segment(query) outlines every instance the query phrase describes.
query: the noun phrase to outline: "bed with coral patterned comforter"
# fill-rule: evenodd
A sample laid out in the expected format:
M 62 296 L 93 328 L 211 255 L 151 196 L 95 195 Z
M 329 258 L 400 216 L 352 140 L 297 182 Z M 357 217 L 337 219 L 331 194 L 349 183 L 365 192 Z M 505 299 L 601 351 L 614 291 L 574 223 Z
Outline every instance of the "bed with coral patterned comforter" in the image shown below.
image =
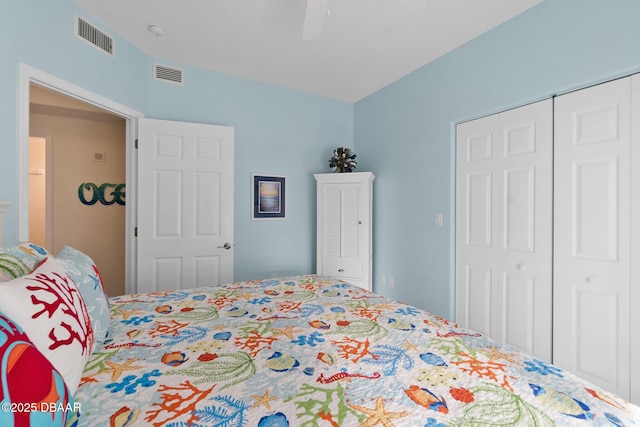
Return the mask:
M 434 426 L 463 424 L 488 425 L 629 425 L 640 424 L 640 409 L 569 373 L 423 311 L 333 279 L 311 276 L 242 282 L 218 287 L 124 296 L 111 298 L 111 322 L 105 343 L 92 354 L 74 398 L 81 407 L 80 426 L 112 425 L 201 426 Z

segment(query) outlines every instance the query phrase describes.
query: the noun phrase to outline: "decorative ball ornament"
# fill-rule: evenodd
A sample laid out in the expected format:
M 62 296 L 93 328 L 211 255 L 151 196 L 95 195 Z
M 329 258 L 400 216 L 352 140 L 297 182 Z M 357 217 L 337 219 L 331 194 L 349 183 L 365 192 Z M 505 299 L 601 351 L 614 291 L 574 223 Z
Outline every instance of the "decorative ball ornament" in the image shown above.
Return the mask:
M 352 172 L 356 168 L 357 162 L 356 160 L 355 162 L 356 154 L 352 152 L 350 148 L 343 147 L 339 147 L 333 151 L 333 156 L 329 160 L 329 166 L 334 170 L 332 171 L 341 173 L 345 172 Z

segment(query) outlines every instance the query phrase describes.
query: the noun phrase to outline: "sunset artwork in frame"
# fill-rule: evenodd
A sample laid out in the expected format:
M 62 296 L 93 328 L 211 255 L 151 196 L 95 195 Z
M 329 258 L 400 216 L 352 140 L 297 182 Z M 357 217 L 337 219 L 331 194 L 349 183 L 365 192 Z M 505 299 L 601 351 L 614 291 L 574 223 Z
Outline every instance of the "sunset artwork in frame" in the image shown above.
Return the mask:
M 286 215 L 286 188 L 284 176 L 266 175 L 252 174 L 252 219 L 285 219 Z

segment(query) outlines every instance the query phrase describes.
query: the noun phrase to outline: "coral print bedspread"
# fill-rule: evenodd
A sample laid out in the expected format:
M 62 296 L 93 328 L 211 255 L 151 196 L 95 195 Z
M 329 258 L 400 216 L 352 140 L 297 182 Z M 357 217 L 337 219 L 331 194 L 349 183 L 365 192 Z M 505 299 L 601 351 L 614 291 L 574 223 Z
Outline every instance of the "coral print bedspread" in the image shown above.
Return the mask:
M 79 425 L 88 426 L 321 426 L 430 426 L 457 425 L 640 425 L 640 409 L 558 368 L 497 343 L 436 316 L 339 281 L 313 276 L 298 277 L 244 282 L 218 287 L 124 296 L 111 299 L 111 323 L 105 343 L 90 357 L 74 399 L 82 406 Z

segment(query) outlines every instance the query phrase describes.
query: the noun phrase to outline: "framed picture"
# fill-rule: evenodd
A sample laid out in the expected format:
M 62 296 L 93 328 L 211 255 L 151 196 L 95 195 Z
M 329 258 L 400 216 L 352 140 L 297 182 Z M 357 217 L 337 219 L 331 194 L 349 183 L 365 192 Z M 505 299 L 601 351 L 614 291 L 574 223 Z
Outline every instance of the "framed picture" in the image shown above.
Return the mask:
M 252 219 L 284 219 L 286 211 L 286 192 L 285 177 L 283 176 L 252 174 Z

